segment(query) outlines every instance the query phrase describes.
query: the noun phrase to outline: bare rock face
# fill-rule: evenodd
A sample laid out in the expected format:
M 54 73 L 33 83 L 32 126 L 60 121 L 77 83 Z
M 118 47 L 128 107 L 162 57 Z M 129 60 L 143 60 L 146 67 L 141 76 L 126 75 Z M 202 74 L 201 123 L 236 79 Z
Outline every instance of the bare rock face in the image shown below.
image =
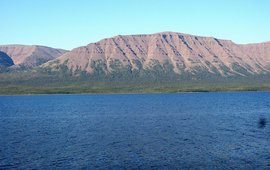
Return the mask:
M 11 58 L 5 53 L 1 51 L 0 52 L 0 69 L 3 68 L 9 67 L 13 65 L 14 65 L 14 64 Z
M 13 61 L 16 66 L 22 66 L 31 68 L 32 67 L 38 66 L 50 60 L 56 59 L 58 57 L 65 53 L 67 51 L 60 49 L 56 49 L 48 47 L 42 46 L 38 46 L 18 45 L 3 45 L 1 46 L 0 47 L 0 51 L 2 51 L 6 53 L 11 57 Z
M 245 53 L 249 56 L 252 57 L 253 61 L 259 64 L 258 67 L 262 67 L 260 68 L 266 71 L 269 71 L 270 67 L 270 42 L 263 42 L 265 43 L 251 44 L 241 45 L 242 50 L 246 52 Z
M 211 37 L 203 37 L 171 32 L 165 32 L 148 35 L 137 35 L 117 36 L 112 38 L 104 39 L 96 43 L 92 43 L 86 46 L 76 48 L 56 59 L 43 64 L 42 67 L 57 70 L 61 64 L 65 66 L 72 72 L 76 72 L 78 70 L 85 71 L 91 74 L 98 68 L 108 74 L 120 68 L 124 68 L 131 71 L 142 70 L 151 70 L 158 66 L 162 69 L 168 68 L 172 69 L 175 74 L 182 74 L 188 72 L 192 74 L 203 72 L 225 76 L 238 75 L 245 76 L 249 74 L 264 74 L 270 72 L 270 43 L 249 44 L 245 45 L 236 44 L 229 40 L 222 40 Z M 14 59 L 15 63 L 21 61 Z

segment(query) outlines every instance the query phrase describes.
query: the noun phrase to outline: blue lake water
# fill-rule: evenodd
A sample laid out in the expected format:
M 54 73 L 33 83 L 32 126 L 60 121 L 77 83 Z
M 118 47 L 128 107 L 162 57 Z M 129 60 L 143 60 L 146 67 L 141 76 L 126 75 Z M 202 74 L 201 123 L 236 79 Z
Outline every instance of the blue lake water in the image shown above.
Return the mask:
M 226 93 L 193 93 L 171 94 L 125 94 L 103 95 L 48 95 L 26 96 L 0 96 L 0 169 L 270 169 L 270 93 L 264 92 L 230 92 Z M 260 127 L 258 123 L 262 117 L 265 121 L 265 126 Z

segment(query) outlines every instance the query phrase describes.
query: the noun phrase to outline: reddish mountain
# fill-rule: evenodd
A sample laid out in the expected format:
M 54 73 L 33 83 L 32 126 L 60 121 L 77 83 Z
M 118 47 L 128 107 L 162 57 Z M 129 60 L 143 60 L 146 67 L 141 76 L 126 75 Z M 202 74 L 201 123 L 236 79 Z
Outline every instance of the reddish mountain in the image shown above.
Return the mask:
M 66 52 L 66 50 L 50 48 L 51 47 L 39 46 L 38 46 L 18 45 L 1 45 L 0 47 L 0 51 L 4 52 L 9 56 L 11 57 L 15 65 L 19 66 L 32 67 L 40 65 L 48 61 L 55 59 L 60 56 Z
M 148 35 L 135 35 L 117 36 L 110 38 L 104 39 L 98 42 L 89 44 L 86 46 L 76 48 L 71 51 L 64 54 L 58 58 L 42 65 L 43 68 L 58 70 L 60 65 L 64 65 L 73 72 L 80 70 L 85 71 L 91 74 L 98 68 L 108 74 L 112 72 L 116 69 L 123 68 L 131 71 L 140 70 L 152 70 L 157 64 L 162 69 L 171 68 L 177 74 L 182 74 L 186 72 L 194 74 L 203 71 L 214 74 L 220 74 L 221 76 L 240 75 L 244 76 L 248 74 L 262 74 L 270 72 L 270 43 L 247 44 L 245 45 L 237 44 L 229 40 L 222 40 L 211 37 L 204 37 L 172 32 L 166 32 Z

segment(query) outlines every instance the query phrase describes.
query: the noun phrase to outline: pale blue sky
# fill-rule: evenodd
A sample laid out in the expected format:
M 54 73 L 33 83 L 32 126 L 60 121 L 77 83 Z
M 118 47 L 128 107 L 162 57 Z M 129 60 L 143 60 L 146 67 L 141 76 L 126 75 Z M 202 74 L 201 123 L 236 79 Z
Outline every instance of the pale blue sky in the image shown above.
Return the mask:
M 270 0 L 165 0 L 161 1 L 157 0 L 95 0 L 0 0 L 1 17 L 0 36 L 0 44 L 35 44 L 67 49 L 71 49 L 80 46 L 105 38 L 117 35 L 134 34 L 144 34 L 168 31 L 187 33 L 196 35 L 207 36 L 211 36 L 223 39 L 230 39 L 237 43 L 253 43 L 266 41 L 270 41 Z

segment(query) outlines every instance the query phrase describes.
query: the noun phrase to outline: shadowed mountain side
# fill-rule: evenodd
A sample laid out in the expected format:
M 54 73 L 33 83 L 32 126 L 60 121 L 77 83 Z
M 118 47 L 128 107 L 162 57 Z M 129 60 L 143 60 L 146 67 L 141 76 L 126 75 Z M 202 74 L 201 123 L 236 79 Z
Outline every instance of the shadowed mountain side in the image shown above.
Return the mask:
M 0 52 L 0 69 L 3 68 L 4 68 L 14 65 L 14 64 L 11 58 L 5 53 L 1 51 Z

